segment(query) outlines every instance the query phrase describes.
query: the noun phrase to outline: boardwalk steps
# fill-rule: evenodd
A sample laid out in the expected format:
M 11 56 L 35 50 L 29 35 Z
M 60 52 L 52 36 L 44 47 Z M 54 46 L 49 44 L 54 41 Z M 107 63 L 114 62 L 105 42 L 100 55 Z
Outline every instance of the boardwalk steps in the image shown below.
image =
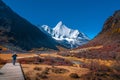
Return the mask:
M 14 66 L 12 63 L 8 63 L 4 65 L 0 70 L 0 80 L 25 80 L 23 72 L 20 64 L 18 63 L 17 62 Z

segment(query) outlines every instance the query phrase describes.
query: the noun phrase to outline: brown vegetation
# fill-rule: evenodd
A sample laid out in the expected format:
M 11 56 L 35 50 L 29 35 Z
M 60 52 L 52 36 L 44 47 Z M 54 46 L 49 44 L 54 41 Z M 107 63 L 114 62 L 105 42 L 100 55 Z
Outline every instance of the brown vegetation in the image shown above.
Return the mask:
M 7 60 L 4 60 L 0 58 L 0 65 L 3 65 L 7 63 Z
M 71 78 L 76 78 L 74 79 L 79 78 L 78 74 L 76 73 L 72 73 L 69 75 Z
M 52 67 L 52 69 L 51 69 L 53 73 L 60 74 L 66 73 L 70 71 L 69 70 L 62 68 Z
M 22 64 L 23 69 L 26 77 L 27 79 L 28 80 L 62 80 L 60 79 L 65 80 L 73 80 L 77 78 L 71 78 L 70 75 L 71 73 L 75 73 L 79 76 L 80 76 L 89 72 L 89 70 L 84 68 L 78 68 L 70 66 L 56 66 L 42 65 L 38 64 L 40 65 L 36 64 L 31 64 L 33 65 L 29 64 Z M 38 69 L 39 67 L 40 69 L 41 70 Z
M 92 63 L 83 66 L 83 67 L 88 68 L 92 71 L 91 72 L 82 76 L 81 78 L 83 78 L 85 80 L 119 80 L 120 78 L 120 64 L 117 63 L 119 62 L 112 64 L 114 65 L 109 66 L 101 65 L 100 63 L 94 62 L 90 62 Z
M 31 57 L 27 57 L 27 54 L 26 57 L 22 57 L 17 60 L 20 61 L 21 61 L 22 65 L 30 65 L 28 66 L 23 66 L 23 69 L 25 73 L 27 80 L 57 80 L 61 79 L 65 80 L 72 80 L 76 79 L 85 80 L 103 80 L 118 80 L 120 79 L 119 75 L 120 77 L 120 64 L 119 66 L 120 54 L 118 53 L 117 53 L 115 58 L 114 59 L 110 59 L 110 58 L 105 60 L 105 59 L 98 58 L 100 59 L 94 58 L 89 58 L 83 57 L 79 58 L 72 56 L 62 56 L 55 54 L 57 55 L 51 56 L 53 55 L 47 56 L 49 55 L 45 56 L 41 55 Z M 75 63 L 80 66 L 73 66 L 73 62 L 71 66 L 70 64 L 69 66 L 67 62 L 70 62 L 71 65 L 71 63 L 72 60 L 77 61 L 82 61 L 82 63 L 80 64 Z M 62 64 L 60 63 L 63 62 Z M 28 56 L 30 56 L 29 54 Z M 64 79 L 63 78 L 64 76 Z
M 45 79 L 49 77 L 44 73 L 37 73 L 36 76 L 37 74 L 36 80 Z
M 26 58 L 28 57 L 18 59 L 17 61 L 23 64 L 41 64 L 54 65 L 58 66 L 59 65 L 68 66 L 72 66 L 72 63 L 69 61 L 63 58 L 57 57 L 51 57 L 49 56 L 42 58 L 38 56 L 36 57 L 30 57 Z
M 36 66 L 35 68 L 34 66 L 34 70 L 39 71 L 43 70 L 42 69 L 42 68 Z

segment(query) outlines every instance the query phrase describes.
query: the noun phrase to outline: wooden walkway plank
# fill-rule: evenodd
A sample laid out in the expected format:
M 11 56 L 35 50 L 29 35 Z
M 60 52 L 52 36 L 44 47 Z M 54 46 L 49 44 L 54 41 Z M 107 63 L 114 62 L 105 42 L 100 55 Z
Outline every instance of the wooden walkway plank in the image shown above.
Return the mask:
M 0 80 L 25 80 L 24 75 L 22 71 L 21 66 L 19 63 L 16 63 L 14 66 L 12 63 L 8 63 L 4 65 L 0 70 Z

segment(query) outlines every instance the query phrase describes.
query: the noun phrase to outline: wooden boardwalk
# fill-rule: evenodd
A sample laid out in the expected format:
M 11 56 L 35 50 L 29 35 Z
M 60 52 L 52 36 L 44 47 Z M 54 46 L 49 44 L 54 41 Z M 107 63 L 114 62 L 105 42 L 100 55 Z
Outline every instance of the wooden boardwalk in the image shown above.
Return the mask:
M 4 65 L 0 70 L 0 80 L 25 80 L 23 72 L 20 64 L 18 63 L 17 62 L 14 66 L 12 63 L 8 63 Z

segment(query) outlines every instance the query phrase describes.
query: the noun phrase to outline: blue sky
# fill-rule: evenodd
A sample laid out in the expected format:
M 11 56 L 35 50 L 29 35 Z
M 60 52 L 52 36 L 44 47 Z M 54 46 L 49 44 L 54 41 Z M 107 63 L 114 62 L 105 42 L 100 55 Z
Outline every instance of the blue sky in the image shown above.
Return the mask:
M 101 30 L 106 19 L 114 13 L 115 11 L 120 9 L 120 0 L 2 0 L 17 13 L 21 16 L 28 20 L 29 21 L 33 24 L 36 25 L 40 25 L 40 26 L 44 24 L 49 25 L 47 26 L 53 27 L 60 21 L 61 21 L 67 26 L 70 28 L 74 29 L 78 29 L 80 31 L 84 33 L 90 37 L 91 39 L 95 37 Z

